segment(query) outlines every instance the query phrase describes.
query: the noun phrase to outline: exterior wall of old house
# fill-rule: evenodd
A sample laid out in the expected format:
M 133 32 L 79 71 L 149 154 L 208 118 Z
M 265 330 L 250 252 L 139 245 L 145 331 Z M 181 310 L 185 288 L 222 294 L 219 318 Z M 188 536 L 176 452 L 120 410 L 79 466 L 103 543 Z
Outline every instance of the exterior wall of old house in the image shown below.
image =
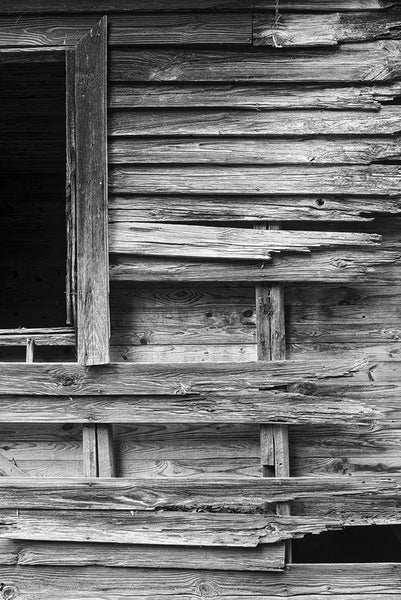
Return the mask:
M 381 233 L 384 241 L 378 248 L 320 249 L 307 259 L 291 255 L 274 258 L 265 280 L 285 281 L 284 292 L 287 359 L 344 358 L 357 362 L 370 356 L 375 368 L 356 374 L 350 396 L 384 412 L 385 419 L 339 425 L 294 425 L 289 428 L 290 469 L 293 476 L 401 475 L 401 413 L 399 408 L 400 310 L 400 86 L 401 8 L 398 2 L 339 0 L 331 2 L 285 0 L 252 2 L 132 0 L 109 1 L 3 0 L 0 10 L 0 45 L 30 46 L 38 38 L 54 46 L 106 13 L 109 21 L 109 181 L 111 360 L 115 362 L 182 363 L 242 362 L 258 360 L 255 289 L 260 263 L 140 257 L 115 251 L 124 235 L 124 226 L 131 223 L 165 223 L 227 226 L 252 229 L 257 221 L 279 223 L 283 229 Z M 176 547 L 120 547 L 113 552 L 107 544 L 3 541 L 0 551 L 0 598 L 112 599 L 117 598 L 225 598 L 229 600 L 284 597 L 317 598 L 389 599 L 399 597 L 400 565 L 294 565 L 279 574 L 272 571 L 280 564 L 280 545 L 225 551 Z M 259 424 L 118 424 L 113 427 L 117 476 L 134 478 L 259 479 L 262 474 Z M 76 477 L 84 475 L 81 424 L 0 425 L 0 451 L 26 474 L 35 477 Z M 15 38 L 15 20 L 24 23 L 24 34 Z

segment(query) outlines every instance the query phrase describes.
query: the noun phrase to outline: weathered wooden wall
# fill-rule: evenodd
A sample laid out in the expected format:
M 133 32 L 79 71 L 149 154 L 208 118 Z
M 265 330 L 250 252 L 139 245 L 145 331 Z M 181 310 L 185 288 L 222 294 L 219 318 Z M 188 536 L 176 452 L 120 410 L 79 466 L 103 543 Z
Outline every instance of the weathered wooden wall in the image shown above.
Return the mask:
M 340 0 L 334 2 L 281 0 L 279 16 L 274 13 L 275 1 L 165 1 L 3 0 L 0 7 L 0 45 L 30 46 L 38 41 L 54 46 L 76 37 L 104 13 L 110 21 L 109 102 L 109 229 L 120 242 L 127 223 L 176 223 L 178 240 L 182 224 L 237 226 L 251 230 L 255 221 L 280 221 L 283 228 L 382 233 L 382 247 L 319 250 L 311 256 L 276 257 L 271 264 L 160 258 L 115 253 L 111 242 L 111 290 L 112 360 L 118 362 L 182 363 L 251 361 L 257 359 L 255 281 L 285 280 L 287 358 L 373 358 L 379 366 L 347 387 L 347 395 L 385 411 L 386 421 L 339 425 L 290 426 L 291 475 L 400 474 L 401 415 L 397 406 L 401 331 L 400 296 L 400 198 L 401 8 L 398 1 Z M 257 597 L 342 598 L 352 593 L 352 599 L 397 598 L 400 576 L 398 565 L 377 565 L 374 571 L 361 565 L 319 566 L 293 565 L 285 574 L 234 572 L 281 567 L 280 549 L 264 545 L 247 552 L 234 548 L 215 551 L 166 547 L 118 547 L 14 542 L 4 542 L 0 559 L 3 598 L 56 597 L 61 599 L 138 597 L 167 598 L 226 597 L 231 600 Z M 262 477 L 258 424 L 122 424 L 114 426 L 117 476 L 135 478 L 253 479 Z M 0 450 L 22 473 L 37 477 L 83 476 L 81 425 L 2 425 Z M 16 37 L 15 22 L 25 30 Z M 133 569 L 95 568 L 100 565 Z M 389 216 L 372 217 L 385 210 Z

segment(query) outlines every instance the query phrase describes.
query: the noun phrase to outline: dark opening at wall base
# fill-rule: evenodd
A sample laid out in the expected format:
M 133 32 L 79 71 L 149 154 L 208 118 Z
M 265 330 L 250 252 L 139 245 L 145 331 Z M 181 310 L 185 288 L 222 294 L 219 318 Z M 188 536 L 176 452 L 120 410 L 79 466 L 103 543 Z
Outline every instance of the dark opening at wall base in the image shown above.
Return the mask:
M 352 563 L 397 562 L 401 561 L 401 525 L 399 526 L 371 526 L 347 527 L 343 530 L 328 532 L 317 535 L 308 535 L 301 539 L 292 541 L 293 562 L 298 563 Z

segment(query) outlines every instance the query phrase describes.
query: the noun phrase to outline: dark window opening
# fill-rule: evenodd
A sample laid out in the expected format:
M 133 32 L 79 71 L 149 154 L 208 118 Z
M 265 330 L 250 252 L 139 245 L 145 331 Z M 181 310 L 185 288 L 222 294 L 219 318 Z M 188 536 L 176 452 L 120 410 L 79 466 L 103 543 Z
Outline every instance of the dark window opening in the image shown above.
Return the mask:
M 38 57 L 25 62 L 10 62 L 0 65 L 0 102 L 2 109 L 0 117 L 0 257 L 1 265 L 0 292 L 0 329 L 66 327 L 66 155 L 65 61 L 44 62 Z
M 316 535 L 308 535 L 301 539 L 292 541 L 293 563 L 352 563 L 399 562 L 401 558 L 401 526 L 351 526 L 343 530 L 327 532 Z

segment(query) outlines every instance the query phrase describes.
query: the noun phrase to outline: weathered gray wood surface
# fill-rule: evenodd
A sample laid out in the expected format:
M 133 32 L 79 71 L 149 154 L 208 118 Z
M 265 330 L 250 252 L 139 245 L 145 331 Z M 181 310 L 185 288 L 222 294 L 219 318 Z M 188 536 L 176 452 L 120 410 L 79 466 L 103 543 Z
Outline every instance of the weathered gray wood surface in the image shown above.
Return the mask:
M 287 252 L 309 252 L 316 248 L 351 246 L 369 247 L 380 242 L 380 236 L 374 234 L 297 231 L 260 231 L 223 227 L 211 227 L 147 223 L 129 223 L 120 222 L 109 224 L 109 244 L 111 253 L 135 254 L 141 256 L 158 256 L 184 258 L 209 258 L 263 260 L 269 261 L 274 253 Z
M 372 220 L 374 215 L 383 212 L 390 214 L 398 214 L 401 210 L 401 199 L 397 197 L 368 197 L 348 196 L 344 198 L 324 195 L 317 196 L 300 196 L 295 199 L 295 195 L 285 196 L 254 196 L 245 194 L 241 196 L 217 195 L 124 195 L 114 194 L 109 197 L 109 223 L 122 222 L 149 221 L 154 218 L 157 222 L 204 221 L 222 222 L 235 221 L 262 221 L 272 218 L 276 220 L 329 221 L 361 221 Z
M 400 42 L 393 40 L 382 41 L 353 44 L 342 44 L 334 53 L 328 53 L 326 49 L 293 50 L 290 55 L 284 54 L 278 50 L 271 52 L 240 51 L 182 50 L 139 49 L 115 50 L 111 52 L 110 63 L 110 77 L 112 81 L 189 81 L 198 82 L 209 81 L 304 82 L 308 83 L 315 82 L 327 83 L 389 81 L 400 78 L 401 66 L 399 58 Z
M 110 189 L 114 192 L 156 194 L 218 194 L 269 194 L 274 195 L 291 194 L 295 188 L 298 194 L 370 195 L 396 196 L 401 178 L 401 168 L 397 165 L 353 166 L 339 167 L 334 166 L 310 167 L 238 167 L 226 168 L 217 166 L 190 168 L 190 167 L 116 166 L 110 168 L 109 181 Z
M 39 364 L 5 363 L 0 364 L 0 394 L 17 395 L 33 395 L 88 396 L 133 394 L 138 395 L 183 395 L 206 392 L 243 392 L 261 389 L 267 389 L 301 382 L 306 379 L 317 380 L 332 378 L 347 378 L 360 371 L 368 379 L 368 372 L 374 365 L 369 365 L 368 361 L 352 362 L 345 360 L 330 361 L 307 360 L 303 361 L 282 361 L 239 363 L 214 363 L 158 365 L 146 364 L 114 363 L 90 368 L 72 363 L 43 363 Z
M 186 478 L 171 479 L 167 478 L 139 479 L 72 478 L 68 479 L 42 478 L 0 478 L 0 497 L 2 509 L 35 509 L 60 510 L 163 511 L 167 513 L 205 510 L 213 514 L 230 513 L 269 513 L 272 506 L 278 502 L 294 502 L 294 514 L 324 517 L 356 519 L 360 522 L 396 522 L 400 520 L 401 495 L 401 475 L 367 477 L 363 476 L 343 477 L 330 476 L 312 477 L 283 477 L 251 479 L 239 478 L 224 481 L 215 479 L 203 481 Z
M 108 274 L 107 195 L 107 122 L 106 114 L 107 96 L 107 18 L 105 17 L 78 42 L 75 53 L 76 69 L 75 94 L 76 120 L 76 182 L 77 290 L 77 349 L 78 361 L 84 364 L 98 364 L 107 363 L 109 359 L 109 348 L 110 326 L 108 291 L 109 287 Z
M 201 563 L 203 569 L 235 571 L 281 571 L 284 567 L 284 562 L 280 544 L 260 545 L 254 548 L 222 547 L 211 547 L 197 548 L 174 546 L 130 545 L 99 543 L 95 544 L 80 542 L 20 542 L 4 539 L 0 541 L 0 565 L 20 565 L 25 567 L 43 565 L 56 567 L 61 566 L 77 566 L 86 567 L 91 566 L 114 567 L 139 567 L 163 569 L 197 569 Z
M 108 41 L 110 45 L 134 46 L 151 44 L 158 45 L 180 44 L 225 44 L 252 45 L 252 13 L 228 13 L 217 15 L 211 12 L 207 14 L 184 14 L 172 15 L 166 14 L 140 15 L 112 15 L 109 19 L 109 32 Z M 88 29 L 96 25 L 96 16 L 77 15 L 73 16 L 24 16 L 18 15 L 14 17 L 1 17 L 0 22 L 0 46 L 28 47 L 38 45 L 50 46 L 54 45 L 73 44 L 80 40 Z
M 12 330 L 10 329 L 0 329 L 0 346 L 25 346 L 28 339 L 32 339 L 36 345 L 63 346 L 75 346 L 75 333 L 71 327 L 61 328 L 45 328 L 29 329 L 21 328 Z
M 10 396 L 0 397 L 0 422 L 45 423 L 132 423 L 265 423 L 294 424 L 348 424 L 351 418 L 354 424 L 361 423 L 383 417 L 380 410 L 375 411 L 360 402 L 337 396 L 332 399 L 316 395 L 310 396 L 301 393 L 271 392 L 234 393 L 211 393 L 154 397 L 114 396 L 108 398 L 80 396 L 75 398 L 55 397 L 39 398 L 35 396 Z M 112 461 L 106 460 L 110 455 L 111 442 L 108 442 L 105 452 L 104 468 L 102 476 L 112 476 L 105 474 L 113 472 Z M 93 456 L 92 444 L 88 441 L 85 454 Z M 89 468 L 88 476 L 97 472 Z
M 178 570 L 164 571 L 140 568 L 136 569 L 112 568 L 97 569 L 93 567 L 81 568 L 16 567 L 2 567 L 0 573 L 1 579 L 7 582 L 5 588 L 7 592 L 23 594 L 28 597 L 39 593 L 42 600 L 53 600 L 56 593 L 59 600 L 76 600 L 78 586 L 80 597 L 92 600 L 114 600 L 115 596 L 159 600 L 175 600 L 179 598 L 187 599 L 207 594 L 211 597 L 216 596 L 230 600 L 249 600 L 256 598 L 267 600 L 283 597 L 283 592 L 300 600 L 316 600 L 320 595 L 320 590 L 325 588 L 325 599 L 330 600 L 344 600 L 348 598 L 355 600 L 394 600 L 400 583 L 400 567 L 398 563 L 384 563 L 375 565 L 350 563 L 352 564 L 304 564 L 290 565 L 284 573 L 229 573 L 209 571 Z

